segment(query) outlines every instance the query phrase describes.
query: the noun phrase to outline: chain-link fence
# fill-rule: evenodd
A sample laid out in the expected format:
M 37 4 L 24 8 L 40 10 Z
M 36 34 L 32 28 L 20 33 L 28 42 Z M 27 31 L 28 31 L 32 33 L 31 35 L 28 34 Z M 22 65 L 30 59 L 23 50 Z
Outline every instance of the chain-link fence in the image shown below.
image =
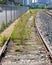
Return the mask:
M 11 23 L 12 22 L 24 13 L 28 10 L 28 7 L 24 7 L 23 5 L 23 7 L 21 6 L 9 5 L 0 5 L 0 28 L 3 23 L 7 23 L 10 22 Z

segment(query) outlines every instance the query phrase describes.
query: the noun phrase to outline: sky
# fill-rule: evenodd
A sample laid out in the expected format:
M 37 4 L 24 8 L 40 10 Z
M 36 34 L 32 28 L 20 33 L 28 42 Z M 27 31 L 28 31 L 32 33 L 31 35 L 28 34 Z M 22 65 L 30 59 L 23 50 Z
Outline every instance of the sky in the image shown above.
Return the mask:
M 37 0 L 34 1 L 37 2 Z
M 32 3 L 34 3 L 34 0 L 32 0 Z
M 37 2 L 37 0 L 32 0 L 33 4 L 35 2 L 33 1 Z

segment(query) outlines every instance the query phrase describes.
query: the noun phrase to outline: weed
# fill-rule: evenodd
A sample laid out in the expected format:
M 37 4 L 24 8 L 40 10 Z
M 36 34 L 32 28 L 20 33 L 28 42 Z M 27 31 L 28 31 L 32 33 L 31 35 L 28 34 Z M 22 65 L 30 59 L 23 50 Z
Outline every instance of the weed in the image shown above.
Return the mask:
M 0 35 L 0 47 L 2 47 L 7 39 L 7 37 L 5 36 Z
M 11 19 L 9 22 L 5 23 L 3 22 L 0 29 L 0 33 L 4 31 L 12 22 Z
M 16 24 L 12 33 L 11 38 L 13 41 L 13 42 L 17 44 L 17 45 L 24 44 L 24 40 L 26 40 L 30 38 L 30 36 L 31 30 L 27 28 L 29 27 L 26 27 L 29 19 L 32 15 L 33 16 L 35 17 L 37 13 L 38 10 L 32 10 L 34 9 L 30 10 L 30 12 L 23 15 L 21 17 L 17 24 Z M 34 25 L 35 27 L 35 18 L 33 18 L 33 24 L 30 26 L 33 26 Z

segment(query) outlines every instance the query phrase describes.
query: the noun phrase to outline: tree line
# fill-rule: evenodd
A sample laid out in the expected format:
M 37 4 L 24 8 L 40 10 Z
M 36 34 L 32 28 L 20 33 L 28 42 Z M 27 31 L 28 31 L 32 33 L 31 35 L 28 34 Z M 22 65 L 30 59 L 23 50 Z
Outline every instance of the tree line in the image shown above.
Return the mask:
M 9 1 L 10 2 L 14 2 L 14 0 L 0 0 L 0 4 L 5 4 Z

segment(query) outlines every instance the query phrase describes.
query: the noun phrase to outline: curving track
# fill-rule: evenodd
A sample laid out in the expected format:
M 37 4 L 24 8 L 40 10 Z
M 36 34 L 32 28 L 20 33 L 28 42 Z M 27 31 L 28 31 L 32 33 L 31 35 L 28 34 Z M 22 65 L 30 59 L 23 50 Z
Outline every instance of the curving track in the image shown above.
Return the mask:
M 29 27 L 28 25 L 30 25 L 31 31 L 32 31 L 30 35 L 30 39 L 25 41 L 27 45 L 21 45 L 22 47 L 21 51 L 15 52 L 14 49 L 16 47 L 15 43 L 12 43 L 14 42 L 10 40 L 9 44 L 7 48 L 7 52 L 4 58 L 2 59 L 1 64 L 2 65 L 51 65 L 51 63 L 48 57 L 48 53 L 46 49 L 40 36 L 36 28 L 37 27 L 31 26 L 32 22 L 33 21 L 29 21 L 27 25 Z
M 50 13 L 50 10 L 46 10 L 48 11 L 43 11 L 39 12 L 36 18 L 37 18 L 36 21 L 36 25 L 41 37 L 42 37 L 43 40 L 49 52 L 50 57 L 52 58 L 52 9 Z

